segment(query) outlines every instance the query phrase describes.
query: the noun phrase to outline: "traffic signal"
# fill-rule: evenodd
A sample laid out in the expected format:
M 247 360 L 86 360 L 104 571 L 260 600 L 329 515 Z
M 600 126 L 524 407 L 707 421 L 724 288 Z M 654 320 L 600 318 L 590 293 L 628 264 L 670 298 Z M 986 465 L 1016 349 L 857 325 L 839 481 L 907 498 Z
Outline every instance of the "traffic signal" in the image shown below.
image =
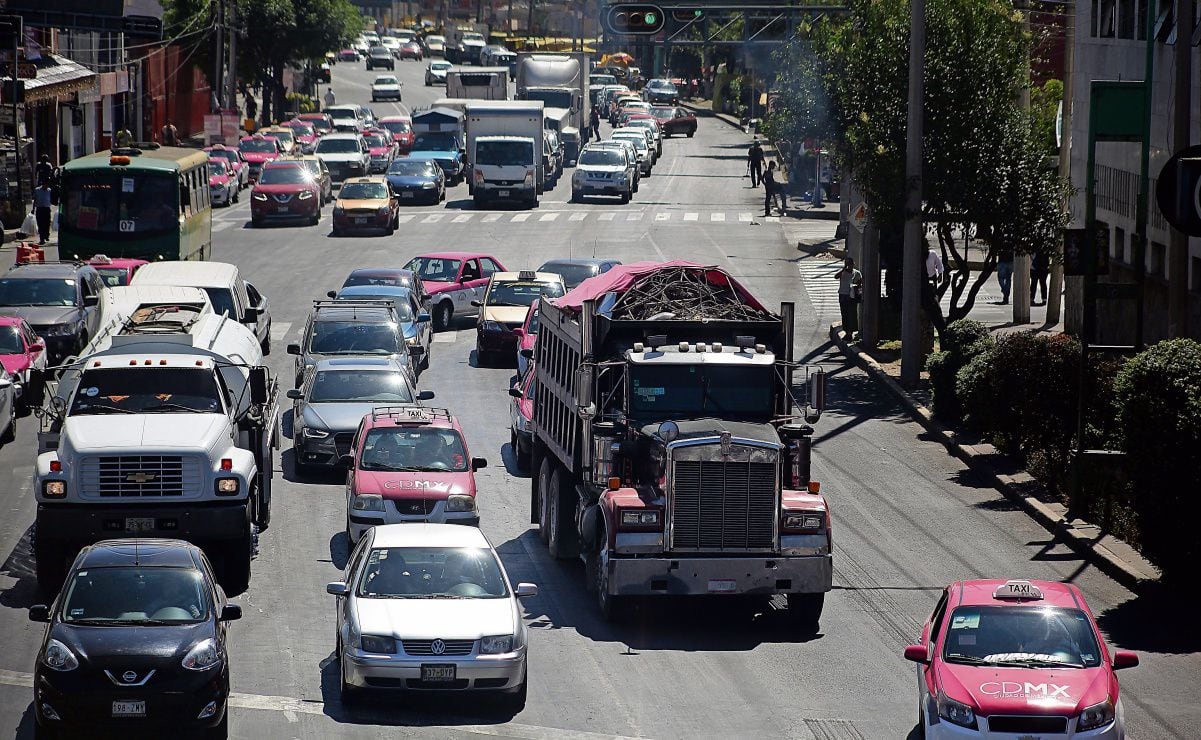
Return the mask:
M 697 8 L 691 9 L 672 9 L 672 19 L 677 22 L 685 23 L 702 20 L 704 16 L 704 10 Z
M 658 6 L 650 4 L 619 4 L 611 7 L 606 17 L 608 27 L 613 33 L 623 35 L 649 35 L 657 33 L 663 28 L 665 19 L 662 11 Z

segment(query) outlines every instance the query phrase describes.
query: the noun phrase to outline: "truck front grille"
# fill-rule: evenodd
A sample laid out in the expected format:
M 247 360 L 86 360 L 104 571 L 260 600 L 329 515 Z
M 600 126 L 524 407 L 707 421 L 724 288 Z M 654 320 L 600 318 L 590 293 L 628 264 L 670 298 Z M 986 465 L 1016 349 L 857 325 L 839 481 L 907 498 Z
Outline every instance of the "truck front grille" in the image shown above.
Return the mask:
M 776 464 L 764 462 L 750 462 L 679 460 L 673 463 L 672 490 L 670 500 L 671 549 L 677 551 L 743 551 L 770 550 L 774 545 L 776 510 Z
M 80 485 L 82 496 L 107 498 L 183 497 L 198 492 L 204 481 L 203 470 L 198 459 L 179 456 L 137 455 L 120 456 L 93 456 L 84 458 L 81 465 Z

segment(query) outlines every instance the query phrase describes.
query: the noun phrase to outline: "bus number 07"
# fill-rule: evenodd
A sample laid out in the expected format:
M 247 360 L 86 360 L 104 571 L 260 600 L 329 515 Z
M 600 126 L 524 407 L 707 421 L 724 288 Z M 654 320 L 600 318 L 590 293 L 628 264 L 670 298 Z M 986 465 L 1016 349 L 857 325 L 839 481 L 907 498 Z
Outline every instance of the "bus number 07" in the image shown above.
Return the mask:
M 119 230 L 122 232 L 131 232 L 135 231 L 135 224 L 134 220 L 120 220 L 119 225 Z

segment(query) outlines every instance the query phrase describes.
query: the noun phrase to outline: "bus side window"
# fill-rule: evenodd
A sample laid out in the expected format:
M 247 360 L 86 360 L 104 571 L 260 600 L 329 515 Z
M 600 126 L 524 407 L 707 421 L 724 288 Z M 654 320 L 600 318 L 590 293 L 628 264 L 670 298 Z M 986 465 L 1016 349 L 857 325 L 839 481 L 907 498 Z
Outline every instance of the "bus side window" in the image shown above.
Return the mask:
M 181 214 L 186 218 L 190 216 L 190 205 L 191 195 L 190 188 L 187 176 L 181 179 L 179 190 L 179 204 Z

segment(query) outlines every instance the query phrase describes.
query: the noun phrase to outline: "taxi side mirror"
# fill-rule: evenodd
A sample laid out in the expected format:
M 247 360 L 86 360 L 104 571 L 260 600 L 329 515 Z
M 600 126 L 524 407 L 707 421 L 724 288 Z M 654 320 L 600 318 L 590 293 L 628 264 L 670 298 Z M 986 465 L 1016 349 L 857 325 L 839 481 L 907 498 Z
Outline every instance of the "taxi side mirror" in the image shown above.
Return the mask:
M 518 327 L 512 330 L 512 332 L 516 337 L 521 338 L 525 337 L 525 332 L 523 328 Z
M 345 596 L 349 593 L 349 589 L 346 583 L 342 582 L 329 582 L 326 587 L 327 594 L 338 596 Z
M 1118 670 L 1126 668 L 1134 667 L 1139 665 L 1139 655 L 1133 651 L 1119 650 L 1115 652 L 1113 659 L 1113 666 L 1114 670 Z
M 291 400 L 302 400 L 303 396 L 300 390 L 296 389 L 291 389 L 286 392 L 286 397 Z
M 428 390 L 423 390 L 418 392 L 417 397 L 417 401 L 422 401 L 433 400 L 435 397 L 435 392 Z
M 487 467 L 488 464 L 486 459 L 481 457 L 473 457 L 471 461 L 472 467 L 473 472 Z
M 520 388 L 515 386 L 508 389 L 508 393 L 511 397 L 520 399 L 522 396 L 522 392 Z
M 906 660 L 920 664 L 929 664 L 929 658 L 928 651 L 925 645 L 907 645 L 904 650 L 904 656 Z
M 349 467 L 353 467 L 355 458 L 353 453 L 347 453 L 339 456 L 339 463 L 344 466 Z
M 326 292 L 327 297 L 331 299 L 336 299 L 337 295 L 337 291 L 331 290 Z

